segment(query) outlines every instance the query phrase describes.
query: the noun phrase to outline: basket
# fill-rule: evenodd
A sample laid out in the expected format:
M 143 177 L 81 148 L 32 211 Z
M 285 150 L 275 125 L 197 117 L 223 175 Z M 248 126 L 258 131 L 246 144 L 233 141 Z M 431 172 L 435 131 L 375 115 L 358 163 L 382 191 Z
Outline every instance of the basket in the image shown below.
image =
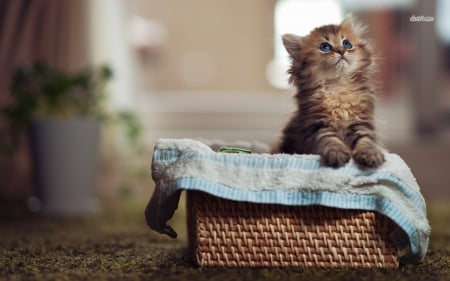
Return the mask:
M 276 267 L 297 266 L 314 267 L 397 268 L 399 264 L 397 249 L 390 236 L 395 227 L 394 223 L 383 215 L 370 211 L 341 209 L 319 206 L 288 206 L 272 204 L 259 204 L 227 200 L 196 191 L 189 191 L 187 204 L 188 208 L 188 225 L 190 252 L 195 265 L 203 267 L 213 266 L 228 267 Z

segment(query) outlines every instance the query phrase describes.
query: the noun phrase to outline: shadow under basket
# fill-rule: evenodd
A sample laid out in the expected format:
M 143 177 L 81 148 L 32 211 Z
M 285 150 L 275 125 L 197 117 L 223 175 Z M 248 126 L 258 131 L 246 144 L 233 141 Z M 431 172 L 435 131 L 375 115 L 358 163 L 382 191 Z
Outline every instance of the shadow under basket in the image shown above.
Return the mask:
M 390 236 L 396 227 L 392 221 L 383 215 L 370 211 L 341 209 L 319 206 L 288 206 L 272 204 L 259 204 L 233 201 L 212 196 L 203 192 L 189 191 L 187 196 L 189 243 L 190 251 L 195 265 L 203 267 L 213 266 L 228 267 L 333 267 L 374 268 L 397 268 L 399 264 L 397 249 Z

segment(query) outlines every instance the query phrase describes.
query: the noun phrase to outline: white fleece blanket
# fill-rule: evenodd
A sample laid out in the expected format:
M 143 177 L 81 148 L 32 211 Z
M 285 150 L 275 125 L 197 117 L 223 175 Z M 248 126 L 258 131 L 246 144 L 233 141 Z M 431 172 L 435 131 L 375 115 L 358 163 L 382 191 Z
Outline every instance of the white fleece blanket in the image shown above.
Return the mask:
M 376 170 L 361 170 L 351 161 L 343 167 L 337 169 L 321 166 L 319 155 L 264 154 L 269 149 L 264 144 L 240 142 L 230 145 L 253 149 L 257 153 L 247 154 L 234 154 L 217 152 L 212 149 L 226 143 L 199 141 L 188 139 L 160 139 L 155 146 L 152 164 L 152 177 L 156 184 L 156 189 L 146 209 L 147 224 L 156 231 L 176 237 L 175 231 L 167 224 L 177 207 L 181 190 L 198 190 L 229 200 L 290 205 L 319 205 L 338 208 L 376 211 L 388 217 L 397 224 L 398 229 L 392 233 L 392 237 L 399 249 L 401 263 L 418 263 L 424 259 L 428 246 L 430 228 L 426 215 L 426 206 L 418 185 L 409 168 L 398 155 L 385 152 L 386 162 Z

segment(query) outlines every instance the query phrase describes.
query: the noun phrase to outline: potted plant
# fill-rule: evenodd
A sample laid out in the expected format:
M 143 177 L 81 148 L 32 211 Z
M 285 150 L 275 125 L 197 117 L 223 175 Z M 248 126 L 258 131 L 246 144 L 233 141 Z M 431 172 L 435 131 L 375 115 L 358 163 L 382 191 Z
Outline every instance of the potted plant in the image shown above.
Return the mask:
M 40 207 L 40 211 L 44 214 L 59 215 L 81 215 L 93 212 L 97 209 L 95 190 L 95 179 L 97 160 L 97 148 L 99 136 L 100 122 L 105 121 L 118 120 L 127 125 L 127 134 L 131 137 L 136 137 L 139 133 L 139 125 L 134 115 L 128 112 L 113 113 L 107 110 L 105 86 L 112 77 L 112 70 L 107 66 L 89 69 L 78 73 L 70 74 L 51 67 L 43 63 L 36 63 L 18 69 L 13 77 L 11 94 L 14 98 L 12 104 L 3 109 L 3 113 L 8 117 L 11 129 L 12 143 L 16 143 L 17 138 L 23 128 L 28 128 L 34 175 Z

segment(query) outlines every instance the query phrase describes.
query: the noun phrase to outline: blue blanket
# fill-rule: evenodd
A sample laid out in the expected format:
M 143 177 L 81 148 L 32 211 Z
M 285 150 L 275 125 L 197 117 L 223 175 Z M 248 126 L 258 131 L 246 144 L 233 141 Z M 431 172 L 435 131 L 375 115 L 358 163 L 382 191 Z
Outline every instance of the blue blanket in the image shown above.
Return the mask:
M 177 207 L 181 190 L 198 190 L 229 200 L 290 205 L 319 205 L 347 209 L 356 209 L 376 211 L 390 218 L 398 227 L 391 235 L 399 250 L 401 263 L 419 263 L 424 259 L 428 246 L 430 227 L 426 215 L 426 206 L 418 185 L 409 168 L 398 155 L 385 152 L 386 162 L 376 170 L 361 170 L 351 161 L 343 167 L 336 169 L 322 166 L 318 155 L 254 154 L 233 154 L 216 152 L 203 142 L 187 139 L 178 140 L 172 139 L 160 139 L 155 146 L 152 164 L 152 176 L 156 184 L 156 189 L 146 209 L 147 224 L 156 231 L 176 237 L 175 231 L 167 224 Z

